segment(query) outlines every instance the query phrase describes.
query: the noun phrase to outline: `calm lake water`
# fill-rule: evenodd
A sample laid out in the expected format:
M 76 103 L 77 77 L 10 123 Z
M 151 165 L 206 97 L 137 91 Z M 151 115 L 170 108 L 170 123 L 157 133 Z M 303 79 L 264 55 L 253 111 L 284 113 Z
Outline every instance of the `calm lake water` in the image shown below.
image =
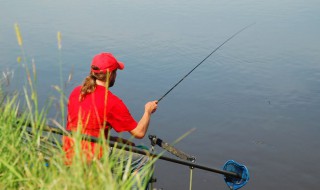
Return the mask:
M 267 1 L 247 0 L 204 0 L 200 1 L 182 0 L 171 1 L 167 0 L 158 1 L 142 0 L 131 1 L 39 0 L 24 1 L 20 0 L 4 1 L 0 0 L 0 72 L 15 72 L 11 88 L 18 88 L 25 83 L 17 59 L 22 54 L 16 39 L 13 24 L 19 23 L 24 43 L 24 49 L 28 65 L 34 60 L 37 68 L 39 99 L 43 106 L 50 96 L 58 95 L 51 85 L 59 85 L 61 77 L 59 69 L 62 64 L 62 78 L 65 82 L 71 72 L 73 77 L 65 90 L 68 96 L 74 86 L 78 85 L 88 73 L 92 57 L 101 51 L 109 51 L 126 64 L 125 71 L 118 72 L 117 84 L 111 90 L 125 101 L 135 118 L 139 119 L 143 111 L 145 102 L 159 98 L 213 50 L 237 31 L 247 25 L 255 22 L 256 24 L 235 37 L 216 52 L 158 104 L 159 108 L 153 116 L 149 132 L 168 142 L 172 142 L 191 129 L 196 128 L 194 132 L 174 146 L 196 157 L 197 163 L 220 169 L 227 160 L 232 159 L 244 164 L 249 168 L 251 178 L 245 189 L 257 190 L 284 189 L 317 189 L 320 175 L 319 153 L 320 140 L 320 0 L 271 0 Z M 160 160 L 156 166 L 157 188 L 170 189 L 188 189 L 189 181 L 189 168 L 165 162 Z M 221 175 L 198 170 L 194 170 L 193 189 L 227 189 Z M 62 51 L 58 52 L 56 35 L 59 30 L 62 34 Z M 148 139 L 146 138 L 139 143 L 149 145 Z M 56 117 L 53 110 L 50 117 Z

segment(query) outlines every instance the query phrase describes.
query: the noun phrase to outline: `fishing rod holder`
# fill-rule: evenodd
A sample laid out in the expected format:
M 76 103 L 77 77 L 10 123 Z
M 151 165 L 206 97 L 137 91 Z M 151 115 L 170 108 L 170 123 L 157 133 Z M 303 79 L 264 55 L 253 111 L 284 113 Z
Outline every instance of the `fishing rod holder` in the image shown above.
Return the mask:
M 168 143 L 164 142 L 162 139 L 158 138 L 154 135 L 149 135 L 149 140 L 151 141 L 151 145 L 153 148 L 156 144 L 157 145 L 170 153 L 179 158 L 183 160 L 189 161 L 194 163 L 196 159 L 194 156 L 191 156 L 187 154 L 180 150 L 179 150 Z

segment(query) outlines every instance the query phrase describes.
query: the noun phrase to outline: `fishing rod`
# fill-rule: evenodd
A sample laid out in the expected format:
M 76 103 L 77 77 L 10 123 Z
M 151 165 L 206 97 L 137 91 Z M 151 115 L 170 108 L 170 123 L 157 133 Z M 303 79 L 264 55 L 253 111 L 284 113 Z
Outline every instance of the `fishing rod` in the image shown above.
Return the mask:
M 167 95 L 177 86 L 188 76 L 198 67 L 207 59 L 214 53 L 219 49 L 225 44 L 233 38 L 239 34 L 243 31 L 255 24 L 256 23 L 253 23 L 243 28 L 234 34 L 230 37 L 217 47 L 207 56 L 199 63 L 189 72 L 179 81 L 170 89 L 160 98 L 158 99 L 158 103 L 159 102 Z

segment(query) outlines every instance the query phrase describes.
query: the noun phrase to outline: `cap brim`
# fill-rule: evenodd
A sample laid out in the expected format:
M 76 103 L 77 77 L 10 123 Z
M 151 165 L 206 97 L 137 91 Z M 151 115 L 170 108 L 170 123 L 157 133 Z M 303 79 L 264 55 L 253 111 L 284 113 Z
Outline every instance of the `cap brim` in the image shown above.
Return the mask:
M 124 65 L 122 62 L 118 62 L 118 66 L 119 64 L 118 69 L 123 70 L 125 66 Z

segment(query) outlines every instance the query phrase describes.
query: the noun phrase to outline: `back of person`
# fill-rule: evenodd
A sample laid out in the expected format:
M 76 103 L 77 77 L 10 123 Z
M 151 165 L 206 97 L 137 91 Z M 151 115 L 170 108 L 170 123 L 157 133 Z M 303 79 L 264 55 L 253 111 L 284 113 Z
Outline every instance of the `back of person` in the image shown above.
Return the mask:
M 84 100 L 79 102 L 79 99 L 81 86 L 77 87 L 71 94 L 69 99 L 68 110 L 67 130 L 73 130 L 77 129 L 78 125 L 82 125 L 82 133 L 96 137 L 99 137 L 100 130 L 105 130 L 113 128 L 117 132 L 129 131 L 133 129 L 137 126 L 137 122 L 134 120 L 129 111 L 121 99 L 116 96 L 110 91 L 107 92 L 106 88 L 98 85 L 93 93 L 88 94 Z
M 112 93 L 108 88 L 113 86 L 115 82 L 117 74 L 117 69 L 123 70 L 124 64 L 116 60 L 111 53 L 102 53 L 95 56 L 92 61 L 90 73 L 86 78 L 81 86 L 76 87 L 70 94 L 68 105 L 67 130 L 72 131 L 80 130 L 82 134 L 98 137 L 103 132 L 106 137 L 108 133 L 108 130 L 114 129 L 117 133 L 127 131 L 137 138 L 143 138 L 148 128 L 150 120 L 151 114 L 155 112 L 157 108 L 157 101 L 148 102 L 145 106 L 145 111 L 139 122 L 137 123 L 122 100 Z M 94 156 L 98 156 L 99 159 L 102 154 L 102 149 L 95 143 L 84 141 L 82 141 L 81 144 L 83 151 L 86 156 L 88 161 L 92 160 Z M 63 149 L 66 153 L 66 163 L 71 165 L 71 161 L 74 155 L 74 142 L 72 138 L 64 135 L 63 140 Z

